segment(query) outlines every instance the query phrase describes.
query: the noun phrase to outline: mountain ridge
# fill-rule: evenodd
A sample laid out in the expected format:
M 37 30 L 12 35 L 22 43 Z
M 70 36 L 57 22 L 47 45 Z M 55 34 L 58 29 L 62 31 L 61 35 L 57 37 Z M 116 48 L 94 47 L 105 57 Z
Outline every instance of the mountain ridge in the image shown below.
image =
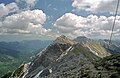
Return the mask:
M 94 62 L 95 62 L 105 57 L 110 55 L 100 44 L 93 42 L 91 42 L 79 43 L 72 40 L 63 35 L 59 37 L 52 43 L 46 48 L 39 53 L 37 55 L 35 59 L 26 65 L 28 65 L 28 68 L 23 72 L 19 74 L 22 74 L 21 77 L 20 76 L 18 77 L 17 74 L 18 73 L 12 73 L 15 75 L 11 75 L 11 77 L 23 78 L 45 78 L 43 77 L 50 78 L 62 77 L 68 76 L 70 76 L 66 74 L 71 74 L 73 73 L 75 77 L 76 76 L 82 77 L 81 76 L 79 73 L 74 73 L 80 71 L 85 68 L 85 72 L 87 67 L 89 70 L 93 72 L 89 73 L 94 76 L 98 74 L 98 69 L 97 71 L 94 67 Z M 95 75 L 92 74 L 95 73 Z M 66 73 L 65 75 L 64 72 Z

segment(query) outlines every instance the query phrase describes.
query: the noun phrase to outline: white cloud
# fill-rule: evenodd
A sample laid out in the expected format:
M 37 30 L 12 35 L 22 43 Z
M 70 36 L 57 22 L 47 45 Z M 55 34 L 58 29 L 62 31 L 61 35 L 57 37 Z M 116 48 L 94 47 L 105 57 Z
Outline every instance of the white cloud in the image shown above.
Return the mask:
M 8 16 L 4 19 L 5 20 L 1 22 L 2 24 L 2 26 L 0 28 L 1 33 L 12 34 L 33 34 L 44 35 L 46 33 L 51 31 L 50 29 L 46 29 L 42 26 L 46 20 L 46 14 L 42 12 L 44 11 L 41 10 L 26 10 L 28 11 L 24 11 L 20 13 L 14 14 L 10 16 Z
M 95 13 L 102 12 L 100 13 L 105 12 L 114 13 L 116 8 L 117 2 L 119 0 L 73 0 L 72 6 L 77 9 L 82 10 L 89 11 Z M 120 9 L 119 7 L 119 11 L 120 13 Z
M 8 15 L 9 13 L 18 11 L 19 9 L 16 3 L 12 2 L 13 3 L 10 3 L 6 5 L 3 3 L 0 4 L 0 17 L 5 16 L 3 15 Z
M 65 34 L 69 36 L 74 37 L 81 35 L 87 36 L 90 37 L 109 37 L 110 35 L 111 29 L 113 22 L 114 17 L 112 16 L 108 17 L 102 16 L 99 17 L 95 15 L 90 15 L 86 17 L 77 16 L 77 15 L 70 13 L 66 13 L 66 14 L 62 16 L 58 19 L 57 20 L 54 25 L 55 29 L 57 29 L 58 33 L 61 34 Z M 114 31 L 116 36 L 120 35 L 120 16 L 117 16 L 116 23 Z

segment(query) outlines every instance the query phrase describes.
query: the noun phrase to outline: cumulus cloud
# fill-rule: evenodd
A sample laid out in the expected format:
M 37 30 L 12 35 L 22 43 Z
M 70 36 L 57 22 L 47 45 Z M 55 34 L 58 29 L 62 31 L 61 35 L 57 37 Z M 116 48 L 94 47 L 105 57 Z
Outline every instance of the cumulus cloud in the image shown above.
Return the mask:
M 117 4 L 117 0 L 73 0 L 72 6 L 77 9 L 82 10 L 89 11 L 95 13 L 102 12 L 100 13 L 105 12 L 114 13 L 115 11 L 115 10 Z M 119 7 L 119 11 L 120 13 L 120 9 Z
M 19 8 L 15 2 L 11 2 L 13 3 L 10 3 L 6 5 L 3 3 L 0 4 L 0 17 L 2 17 L 9 14 L 9 13 L 18 11 L 19 9 Z
M 44 11 L 41 10 L 26 10 L 28 11 L 19 12 L 21 13 L 14 14 L 10 16 L 7 16 L 0 24 L 1 24 L 0 31 L 1 33 L 14 34 L 33 34 L 44 35 L 46 33 L 52 31 L 49 29 L 45 29 L 43 26 L 43 25 L 46 20 L 46 14 L 42 12 Z
M 82 17 L 71 13 L 66 13 L 66 14 L 62 16 L 58 19 L 56 21 L 54 25 L 55 29 L 57 29 L 58 33 L 61 34 L 65 34 L 69 36 L 74 37 L 81 35 L 87 36 L 90 37 L 106 37 L 110 36 L 111 29 L 113 22 L 114 17 L 112 16 L 108 17 L 104 16 L 99 16 L 99 17 L 95 15 L 90 15 L 86 17 Z M 117 16 L 116 23 L 115 27 L 114 32 L 116 36 L 120 35 L 120 16 Z

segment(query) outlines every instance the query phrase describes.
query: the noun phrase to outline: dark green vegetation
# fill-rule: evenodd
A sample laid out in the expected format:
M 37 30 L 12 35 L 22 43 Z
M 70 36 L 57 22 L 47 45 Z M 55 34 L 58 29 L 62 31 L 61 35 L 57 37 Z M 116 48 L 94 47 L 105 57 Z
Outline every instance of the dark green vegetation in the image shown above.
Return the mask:
M 25 71 L 23 71 L 24 69 L 24 64 L 22 64 L 18 69 L 14 71 L 14 74 L 12 74 L 12 77 L 17 76 L 17 77 L 21 77 L 23 72 Z
M 18 67 L 22 62 L 23 61 L 18 58 L 13 57 L 8 55 L 2 54 L 0 54 L 0 76 L 1 76 L 7 72 L 13 71 L 13 70 L 17 68 L 15 67 Z
M 113 54 L 113 55 L 106 57 L 97 64 L 96 67 L 101 66 L 105 67 L 107 70 L 114 70 L 120 72 L 120 54 Z
M 52 41 L 48 41 L 34 40 L 32 40 L 30 41 L 13 42 L 0 42 L 0 77 L 6 73 L 7 71 L 9 75 L 9 72 L 14 70 L 20 66 L 20 64 L 24 62 L 25 63 L 29 61 L 35 57 L 34 55 L 35 55 L 39 52 L 44 48 L 48 46 Z
M 108 74 L 109 72 L 110 78 L 120 78 L 120 54 L 114 54 L 110 56 L 108 56 L 106 57 L 101 60 L 95 64 L 95 66 L 97 70 L 101 70 L 100 73 L 100 75 L 102 75 L 105 69 L 107 72 Z
M 12 74 L 12 72 L 9 72 L 2 77 L 0 78 L 9 78 Z
M 61 69 L 62 70 L 58 70 L 62 72 L 59 73 L 57 70 L 58 73 L 55 73 L 52 75 L 49 75 L 50 76 L 46 78 L 50 78 L 54 77 L 53 75 L 56 75 L 59 77 L 64 78 L 120 78 L 120 54 L 115 54 L 117 55 L 112 55 L 99 60 L 97 61 L 99 62 L 95 62 L 91 64 L 91 62 L 90 64 L 88 59 L 88 61 L 82 60 L 83 59 L 80 60 L 69 64 L 69 66 L 67 66 L 62 69 L 63 68 L 62 66 Z M 65 65 L 67 64 L 62 64 Z M 85 62 L 89 62 L 87 63 Z

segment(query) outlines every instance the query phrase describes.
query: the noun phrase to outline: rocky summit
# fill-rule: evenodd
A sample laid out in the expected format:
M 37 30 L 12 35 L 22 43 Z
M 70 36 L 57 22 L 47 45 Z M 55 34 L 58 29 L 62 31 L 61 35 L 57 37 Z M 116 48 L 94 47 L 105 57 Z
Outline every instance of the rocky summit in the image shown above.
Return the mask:
M 111 63 L 110 65 L 114 64 L 116 62 L 112 62 L 110 60 L 116 59 L 115 58 L 115 57 L 119 58 L 115 60 L 117 63 L 118 66 L 119 62 L 120 63 L 118 60 L 120 57 L 118 56 L 112 56 L 113 58 L 109 59 L 109 60 L 110 62 L 107 62 L 107 60 L 103 61 L 111 56 L 111 54 L 103 47 L 98 43 L 93 41 L 88 41 L 83 43 L 75 42 L 75 41 L 70 39 L 63 35 L 54 40 L 52 44 L 51 44 L 46 48 L 37 54 L 35 59 L 30 62 L 26 64 L 22 64 L 19 68 L 10 74 L 10 73 L 7 74 L 3 77 L 14 78 L 110 78 L 119 74 L 119 70 L 116 71 L 114 68 L 114 67 L 117 69 L 117 65 L 116 67 L 115 66 L 111 67 L 114 69 L 107 69 L 104 64 L 106 63 Z M 108 65 L 110 64 L 105 64 Z

